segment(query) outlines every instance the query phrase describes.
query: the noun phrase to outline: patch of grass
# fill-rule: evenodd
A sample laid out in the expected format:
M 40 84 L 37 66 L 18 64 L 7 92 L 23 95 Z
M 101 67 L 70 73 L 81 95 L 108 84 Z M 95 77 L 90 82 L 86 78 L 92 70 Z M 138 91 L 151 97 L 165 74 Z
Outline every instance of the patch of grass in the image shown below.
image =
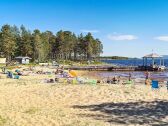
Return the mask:
M 3 126 L 7 121 L 7 119 L 6 119 L 1 116 L 0 117 L 0 126 Z
M 38 110 L 39 112 L 39 109 L 34 107 L 30 108 L 23 113 L 30 114 L 35 114 Z

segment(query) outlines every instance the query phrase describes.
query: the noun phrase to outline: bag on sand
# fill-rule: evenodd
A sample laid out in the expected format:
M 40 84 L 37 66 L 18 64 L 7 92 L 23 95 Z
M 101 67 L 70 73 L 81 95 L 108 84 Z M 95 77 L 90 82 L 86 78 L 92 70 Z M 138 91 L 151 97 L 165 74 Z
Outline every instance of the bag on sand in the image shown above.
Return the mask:
M 14 79 L 19 79 L 19 75 L 14 75 Z

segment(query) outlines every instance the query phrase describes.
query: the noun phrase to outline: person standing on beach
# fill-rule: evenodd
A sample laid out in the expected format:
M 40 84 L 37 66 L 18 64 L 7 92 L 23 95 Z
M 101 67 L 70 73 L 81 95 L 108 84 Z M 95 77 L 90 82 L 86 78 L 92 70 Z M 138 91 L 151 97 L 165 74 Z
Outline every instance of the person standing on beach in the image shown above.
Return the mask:
M 149 80 L 150 74 L 148 71 L 146 72 L 145 73 L 145 84 L 148 85 L 150 84 Z
M 131 77 L 132 77 L 131 73 L 129 73 L 129 81 L 131 81 Z
M 148 70 L 145 74 L 146 80 L 149 79 L 150 72 L 149 74 Z

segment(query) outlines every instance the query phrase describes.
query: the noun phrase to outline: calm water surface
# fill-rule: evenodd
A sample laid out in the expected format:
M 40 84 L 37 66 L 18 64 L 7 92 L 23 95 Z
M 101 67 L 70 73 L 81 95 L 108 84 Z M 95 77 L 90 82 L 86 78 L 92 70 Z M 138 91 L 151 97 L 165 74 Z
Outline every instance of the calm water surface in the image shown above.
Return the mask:
M 103 72 L 98 73 L 98 76 L 105 77 L 109 77 L 118 76 L 127 77 L 129 74 L 130 72 L 133 78 L 145 78 L 145 72 L 136 72 L 138 71 L 132 72 L 133 71 L 129 72 L 118 72 L 112 71 L 114 72 L 105 71 Z M 143 65 L 143 60 L 141 59 L 131 59 L 127 60 L 101 60 L 104 62 L 110 64 L 112 64 L 120 66 L 136 66 Z M 156 78 L 157 80 L 157 78 L 165 80 L 168 80 L 168 71 L 164 71 L 166 72 L 150 72 L 151 78 Z M 164 64 L 167 68 L 168 66 L 168 59 L 164 60 Z M 160 60 L 159 61 L 158 59 L 154 61 L 158 64 L 160 64 Z M 153 62 L 150 60 L 147 62 L 150 64 Z

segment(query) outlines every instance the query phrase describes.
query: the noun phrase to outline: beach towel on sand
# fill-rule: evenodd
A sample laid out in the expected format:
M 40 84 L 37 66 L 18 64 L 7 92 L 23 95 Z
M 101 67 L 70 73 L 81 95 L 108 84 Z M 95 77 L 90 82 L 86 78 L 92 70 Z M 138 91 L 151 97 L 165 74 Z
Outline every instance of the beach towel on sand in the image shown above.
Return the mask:
M 86 83 L 93 85 L 96 85 L 97 83 L 97 81 L 93 79 L 87 79 L 89 80 L 85 80 L 85 84 Z
M 126 84 L 130 84 L 130 85 L 134 84 L 134 81 L 132 80 L 128 81 L 130 80 L 126 81 L 125 85 Z

